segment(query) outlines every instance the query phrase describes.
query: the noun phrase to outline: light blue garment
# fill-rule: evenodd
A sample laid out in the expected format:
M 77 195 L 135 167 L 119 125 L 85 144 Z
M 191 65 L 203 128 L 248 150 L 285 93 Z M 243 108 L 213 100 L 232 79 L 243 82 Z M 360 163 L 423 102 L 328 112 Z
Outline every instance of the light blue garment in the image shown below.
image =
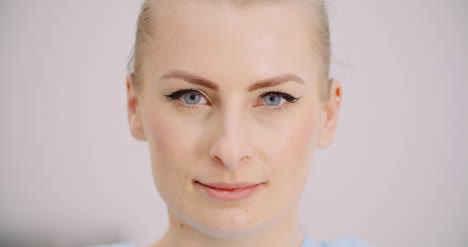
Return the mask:
M 341 238 L 335 241 L 331 242 L 323 242 L 317 243 L 313 242 L 310 238 L 306 238 L 303 243 L 301 247 L 370 247 L 370 246 L 366 244 L 350 238 Z M 133 244 L 127 243 L 124 243 L 120 244 L 107 245 L 95 246 L 90 246 L 93 247 L 137 247 Z
M 331 242 L 326 242 L 314 243 L 311 239 L 307 238 L 306 238 L 303 243 L 302 247 L 371 247 L 371 246 L 362 242 L 355 240 L 351 238 L 341 238 Z
M 135 247 L 135 245 L 134 244 L 126 243 L 120 243 L 118 244 L 107 245 L 91 246 L 88 247 Z

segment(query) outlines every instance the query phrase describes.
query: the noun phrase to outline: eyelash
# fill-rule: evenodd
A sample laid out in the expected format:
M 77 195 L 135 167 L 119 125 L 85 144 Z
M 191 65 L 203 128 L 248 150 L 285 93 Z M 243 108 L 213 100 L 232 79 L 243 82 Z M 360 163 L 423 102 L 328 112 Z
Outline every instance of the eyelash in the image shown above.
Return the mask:
M 192 110 L 196 109 L 197 106 L 195 105 L 189 105 L 181 103 L 177 100 L 179 99 L 186 94 L 191 93 L 196 93 L 201 95 L 202 97 L 207 98 L 204 93 L 203 93 L 198 90 L 189 88 L 190 89 L 179 89 L 171 94 L 167 95 L 164 95 L 167 99 L 174 103 L 179 107 L 180 107 L 185 110 Z M 209 102 L 208 99 L 207 102 Z
M 272 106 L 264 105 L 267 111 L 275 112 L 287 109 L 292 104 L 297 102 L 301 97 L 297 98 L 287 93 L 278 90 L 266 92 L 260 95 L 259 98 L 263 98 L 269 95 L 275 95 L 280 97 L 286 100 L 288 102 L 278 106 Z M 169 101 L 176 103 L 180 107 L 187 110 L 193 110 L 198 106 L 193 104 L 193 106 L 181 103 L 177 100 L 186 94 L 190 93 L 194 93 L 199 94 L 207 100 L 209 106 L 210 102 L 206 98 L 205 94 L 195 89 L 190 88 L 186 89 L 179 89 L 171 94 L 164 95 Z

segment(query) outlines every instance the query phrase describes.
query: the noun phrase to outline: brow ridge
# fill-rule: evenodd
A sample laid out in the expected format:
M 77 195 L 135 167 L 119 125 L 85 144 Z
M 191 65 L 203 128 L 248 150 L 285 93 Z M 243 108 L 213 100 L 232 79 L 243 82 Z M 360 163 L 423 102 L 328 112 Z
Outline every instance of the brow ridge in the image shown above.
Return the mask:
M 176 69 L 168 72 L 162 75 L 160 79 L 168 79 L 172 78 L 179 79 L 186 81 L 190 83 L 195 84 L 209 88 L 218 91 L 219 87 L 217 84 L 210 80 L 200 76 L 191 73 L 186 71 Z M 276 86 L 290 81 L 298 82 L 303 84 L 305 80 L 294 74 L 288 73 L 286 74 L 282 74 L 278 76 L 260 80 L 255 82 L 249 86 L 248 85 L 247 91 L 250 92 L 263 88 Z

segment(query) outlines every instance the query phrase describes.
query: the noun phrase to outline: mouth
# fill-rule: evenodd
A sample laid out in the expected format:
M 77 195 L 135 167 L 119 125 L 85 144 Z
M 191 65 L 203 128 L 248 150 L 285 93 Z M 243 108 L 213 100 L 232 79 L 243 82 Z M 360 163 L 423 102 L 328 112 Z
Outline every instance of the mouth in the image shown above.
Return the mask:
M 230 201 L 243 199 L 252 196 L 261 186 L 266 183 L 249 183 L 245 182 L 239 183 L 202 183 L 195 180 L 194 184 L 202 188 L 208 195 L 215 199 L 221 200 L 225 200 Z

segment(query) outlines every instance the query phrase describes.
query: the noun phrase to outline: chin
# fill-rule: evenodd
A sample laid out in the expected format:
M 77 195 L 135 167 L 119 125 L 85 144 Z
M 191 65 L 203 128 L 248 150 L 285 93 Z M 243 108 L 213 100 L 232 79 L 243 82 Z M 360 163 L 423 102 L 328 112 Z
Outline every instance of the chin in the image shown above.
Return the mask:
M 247 238 L 260 232 L 269 227 L 271 223 L 264 219 L 272 218 L 265 215 L 265 210 L 260 212 L 240 207 L 231 207 L 233 208 L 203 209 L 199 208 L 195 214 L 191 214 L 194 212 L 188 212 L 185 215 L 174 212 L 182 221 L 199 231 L 218 238 L 232 239 Z
M 236 239 L 237 238 L 245 238 L 260 232 L 265 228 L 269 226 L 269 222 L 264 222 L 262 215 L 259 215 L 260 212 L 252 212 L 252 210 L 237 208 L 219 209 L 207 215 L 200 217 L 197 222 L 193 222 L 195 227 L 204 232 L 211 235 L 222 238 Z

